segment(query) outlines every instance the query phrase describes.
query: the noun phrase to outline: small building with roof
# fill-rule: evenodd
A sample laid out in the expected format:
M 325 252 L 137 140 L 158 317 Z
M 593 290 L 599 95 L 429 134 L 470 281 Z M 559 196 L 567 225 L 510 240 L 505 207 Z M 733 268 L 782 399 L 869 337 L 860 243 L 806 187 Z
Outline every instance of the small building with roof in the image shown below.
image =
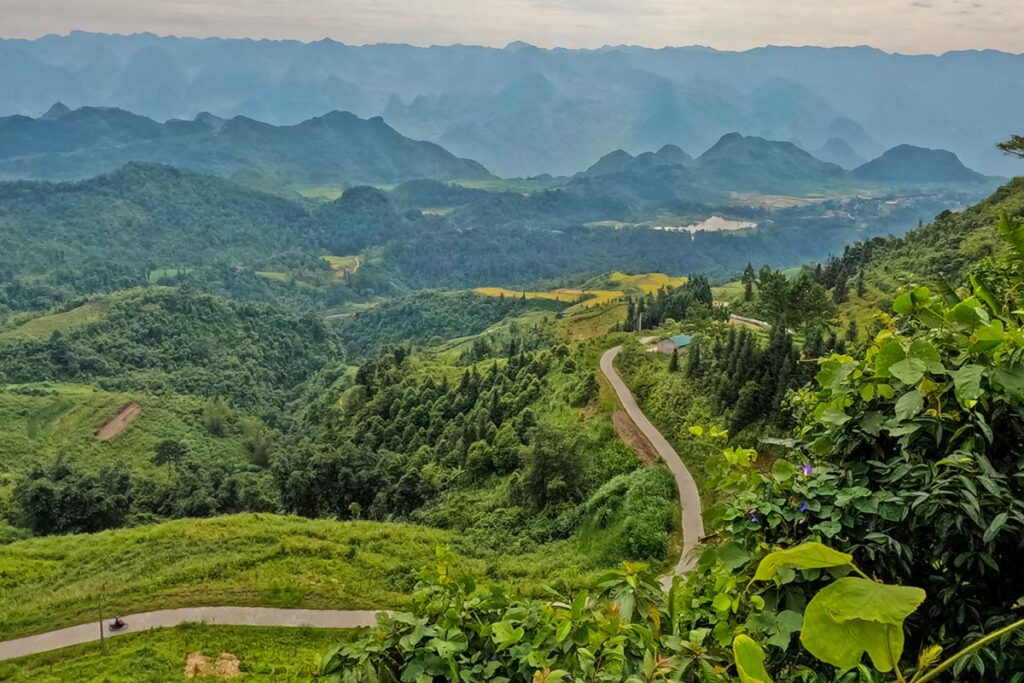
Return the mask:
M 684 334 L 680 334 L 662 340 L 658 342 L 657 347 L 658 352 L 665 354 L 670 354 L 678 350 L 685 350 L 689 347 L 693 340 L 692 336 Z

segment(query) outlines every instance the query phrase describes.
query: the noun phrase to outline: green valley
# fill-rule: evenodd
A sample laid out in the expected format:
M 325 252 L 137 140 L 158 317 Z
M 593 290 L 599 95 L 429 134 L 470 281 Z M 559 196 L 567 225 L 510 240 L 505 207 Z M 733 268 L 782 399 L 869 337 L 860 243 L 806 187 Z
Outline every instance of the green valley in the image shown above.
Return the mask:
M 0 107 L 67 92 L 66 103 L 0 113 L 0 679 L 18 681 L 311 681 L 317 683 L 1024 683 L 1024 256 L 1024 178 L 998 178 L 967 124 L 996 119 L 959 111 L 985 99 L 971 89 L 933 100 L 924 123 L 886 127 L 854 101 L 865 88 L 835 56 L 861 63 L 870 49 L 820 51 L 798 79 L 792 69 L 806 48 L 760 49 L 758 64 L 703 48 L 478 48 L 249 41 L 228 69 L 217 38 L 187 43 L 143 33 L 117 39 L 79 34 L 0 43 Z M 869 91 L 875 102 L 909 111 L 935 65 L 909 55 L 874 55 L 903 75 Z M 473 150 L 505 169 L 562 159 L 532 177 L 498 177 L 467 156 Z M 964 85 L 965 59 L 992 65 L 990 53 L 933 57 L 960 70 L 942 76 Z M 1024 153 L 1017 135 L 997 147 L 1015 159 Z M 20 72 L 37 74 L 39 94 L 27 94 Z M 729 87 L 707 87 L 730 72 Z

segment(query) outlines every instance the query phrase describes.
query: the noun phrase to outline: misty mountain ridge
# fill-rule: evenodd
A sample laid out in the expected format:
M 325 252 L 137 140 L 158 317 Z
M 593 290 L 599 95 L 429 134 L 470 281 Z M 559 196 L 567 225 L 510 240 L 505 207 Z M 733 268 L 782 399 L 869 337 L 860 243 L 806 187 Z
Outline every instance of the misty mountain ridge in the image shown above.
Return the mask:
M 876 182 L 922 182 L 945 183 L 975 183 L 987 181 L 986 177 L 964 165 L 957 155 L 947 150 L 929 149 L 903 144 L 888 150 L 879 157 L 860 166 L 852 172 L 855 177 Z
M 84 107 L 73 110 L 58 102 L 37 119 L 19 116 L 0 118 L 0 177 L 52 179 L 76 179 L 107 172 L 133 161 L 160 163 L 225 176 L 249 170 L 279 184 L 325 184 L 344 185 L 393 183 L 418 178 L 442 180 L 473 180 L 493 177 L 483 166 L 474 161 L 458 158 L 437 144 L 405 138 L 379 118 L 362 119 L 349 112 L 333 111 L 291 126 L 276 126 L 239 115 L 227 120 L 204 111 L 191 120 L 173 119 L 163 123 L 118 108 Z
M 611 149 L 654 149 L 668 142 L 689 150 L 705 149 L 730 130 L 775 140 L 800 140 L 807 150 L 820 151 L 832 137 L 845 140 L 861 158 L 869 159 L 900 143 L 951 150 L 982 173 L 1013 174 L 1012 160 L 1001 157 L 993 144 L 1015 132 L 1016 113 L 1024 107 L 1024 56 L 990 51 L 965 51 L 919 56 L 891 54 L 872 48 L 767 47 L 733 53 L 700 47 L 655 49 L 615 46 L 597 50 L 542 49 L 520 43 L 501 49 L 460 45 L 424 48 L 401 45 L 352 46 L 329 40 L 314 42 L 174 38 L 143 34 L 119 36 L 75 32 L 71 35 L 0 41 L 0 113 L 40 115 L 58 100 L 72 108 L 88 105 L 117 106 L 159 120 L 190 119 L 203 110 L 228 120 L 238 114 L 274 124 L 295 124 L 331 110 L 349 111 L 365 119 L 380 115 L 405 136 L 439 143 L 457 156 L 475 159 L 503 177 L 574 173 Z M 963 104 L 950 106 L 950 92 Z

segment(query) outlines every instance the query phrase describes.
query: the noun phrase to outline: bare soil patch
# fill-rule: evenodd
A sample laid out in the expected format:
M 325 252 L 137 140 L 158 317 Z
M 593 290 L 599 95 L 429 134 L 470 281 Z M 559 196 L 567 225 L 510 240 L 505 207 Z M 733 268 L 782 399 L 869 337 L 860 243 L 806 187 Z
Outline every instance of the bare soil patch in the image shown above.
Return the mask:
M 626 412 L 620 410 L 613 413 L 613 421 L 616 432 L 620 440 L 628 446 L 634 449 L 639 457 L 646 465 L 651 466 L 657 463 L 659 459 L 658 453 L 650 442 L 638 428 Z
M 184 671 L 185 678 L 204 677 L 211 677 L 225 679 L 237 678 L 241 675 L 239 659 L 234 654 L 223 651 L 215 662 L 200 652 L 194 652 L 188 654 Z
M 142 406 L 136 403 L 131 403 L 123 408 L 106 422 L 96 433 L 96 439 L 103 441 L 109 440 L 123 432 L 128 426 L 132 422 L 136 419 L 141 412 Z

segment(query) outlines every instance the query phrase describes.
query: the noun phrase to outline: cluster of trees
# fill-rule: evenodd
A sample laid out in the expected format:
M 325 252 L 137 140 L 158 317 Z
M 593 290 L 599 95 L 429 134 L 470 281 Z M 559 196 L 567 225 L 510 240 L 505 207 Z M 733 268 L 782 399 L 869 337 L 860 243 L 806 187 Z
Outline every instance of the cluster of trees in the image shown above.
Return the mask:
M 168 466 L 170 474 L 166 478 L 133 474 L 123 463 L 94 470 L 87 469 L 70 457 L 59 457 L 47 463 L 37 464 L 20 477 L 12 492 L 12 509 L 9 513 L 15 523 L 40 535 L 94 532 L 123 526 L 129 523 L 172 517 L 201 517 L 247 511 L 262 512 L 281 512 L 280 496 L 274 479 L 260 466 L 201 459 L 190 455 L 184 445 L 170 442 L 160 445 L 154 455 L 154 461 Z
M 45 381 L 95 383 L 107 389 L 146 391 L 150 393 L 170 392 L 228 398 L 236 405 L 268 417 L 278 414 L 295 389 L 323 366 L 340 358 L 340 349 L 330 330 L 313 314 L 298 314 L 271 305 L 237 303 L 185 288 L 143 290 L 112 298 L 110 309 L 99 322 L 63 334 L 56 332 L 46 341 L 27 340 L 4 345 L 0 352 L 0 382 L 17 383 Z
M 410 343 L 420 344 L 479 333 L 501 320 L 533 310 L 551 311 L 553 315 L 571 304 L 543 299 L 529 299 L 517 297 L 493 297 L 480 295 L 473 292 L 442 292 L 420 291 L 382 304 L 342 320 L 336 327 L 349 352 L 362 356 L 369 355 L 387 346 Z
M 713 299 L 711 289 L 707 278 L 703 276 L 692 276 L 682 286 L 672 289 L 664 288 L 657 292 L 628 301 L 626 318 L 623 324 L 623 330 L 630 331 L 657 327 L 670 320 L 680 321 L 689 318 L 710 318 L 713 313 Z
M 286 510 L 304 515 L 378 519 L 409 519 L 456 529 L 477 548 L 506 550 L 569 536 L 586 521 L 600 516 L 599 527 L 616 526 L 607 544 L 611 557 L 661 557 L 665 552 L 673 517 L 665 508 L 672 490 L 639 480 L 620 480 L 616 492 L 591 503 L 591 513 L 582 506 L 604 484 L 639 467 L 635 455 L 606 432 L 595 434 L 552 422 L 553 416 L 571 414 L 567 404 L 583 405 L 593 399 L 598 390 L 592 367 L 561 345 L 551 350 L 529 353 L 520 350 L 507 358 L 469 367 L 456 379 L 414 373 L 406 351 L 395 347 L 365 362 L 353 378 L 326 378 L 293 436 L 276 449 L 271 463 Z M 628 491 L 636 509 L 621 510 Z
M 757 305 L 759 314 L 774 325 L 792 330 L 801 330 L 809 326 L 819 326 L 827 322 L 834 316 L 835 306 L 824 286 L 816 281 L 813 272 L 804 269 L 796 277 L 790 278 L 781 272 L 766 266 L 760 270 L 756 281 L 757 293 Z
M 335 515 L 350 516 L 353 503 L 368 517 L 380 519 L 411 514 L 462 476 L 481 479 L 493 474 L 508 474 L 521 468 L 522 451 L 538 421 L 531 406 L 541 396 L 543 379 L 550 369 L 551 360 L 541 355 L 517 355 L 480 373 L 475 366 L 465 371 L 457 383 L 409 375 L 405 351 L 394 349 L 361 365 L 353 384 L 338 397 L 338 408 L 320 416 L 309 428 L 319 430 L 320 444 L 282 455 L 275 464 L 288 509 L 309 516 Z

